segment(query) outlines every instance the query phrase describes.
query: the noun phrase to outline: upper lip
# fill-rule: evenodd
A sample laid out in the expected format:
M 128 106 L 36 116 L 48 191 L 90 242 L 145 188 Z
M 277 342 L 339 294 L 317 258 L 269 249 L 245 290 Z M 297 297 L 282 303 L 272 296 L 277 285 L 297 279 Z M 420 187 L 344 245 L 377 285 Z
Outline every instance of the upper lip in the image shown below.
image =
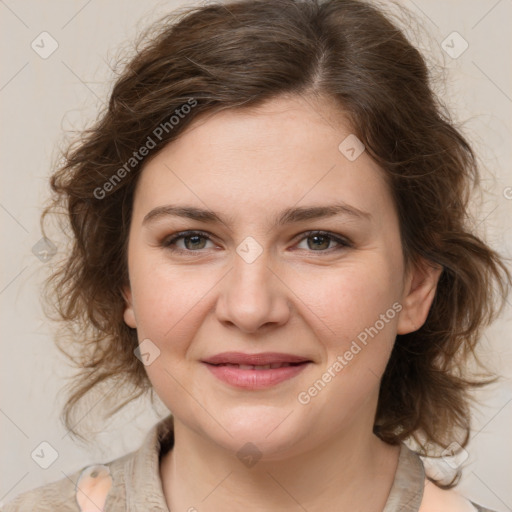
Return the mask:
M 202 361 L 211 364 L 221 364 L 226 363 L 233 364 L 252 365 L 257 366 L 262 365 L 266 365 L 274 363 L 298 363 L 311 361 L 307 358 L 295 355 L 283 353 L 270 352 L 250 354 L 239 352 L 222 352 Z

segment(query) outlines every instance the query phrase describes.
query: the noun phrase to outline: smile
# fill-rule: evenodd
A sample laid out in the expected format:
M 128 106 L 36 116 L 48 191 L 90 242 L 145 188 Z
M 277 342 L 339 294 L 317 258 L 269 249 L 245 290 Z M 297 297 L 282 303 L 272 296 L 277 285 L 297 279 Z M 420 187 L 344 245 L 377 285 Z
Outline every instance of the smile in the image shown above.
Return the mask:
M 263 365 L 250 365 L 246 364 L 226 363 L 222 363 L 214 366 L 226 366 L 233 367 L 245 370 L 262 370 L 275 369 L 283 367 L 296 365 L 301 363 L 274 363 Z
M 268 388 L 288 380 L 300 374 L 311 362 L 307 361 L 298 363 L 275 363 L 263 365 L 253 365 L 226 363 L 218 364 L 204 363 L 210 372 L 218 379 L 231 386 L 248 390 L 255 390 Z

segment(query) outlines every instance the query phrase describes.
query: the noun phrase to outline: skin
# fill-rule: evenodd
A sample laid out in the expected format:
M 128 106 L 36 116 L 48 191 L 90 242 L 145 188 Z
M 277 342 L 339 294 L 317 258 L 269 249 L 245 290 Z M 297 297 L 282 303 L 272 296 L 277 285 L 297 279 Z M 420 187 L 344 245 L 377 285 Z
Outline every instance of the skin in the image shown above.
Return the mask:
M 352 131 L 340 112 L 325 99 L 284 95 L 255 109 L 229 110 L 196 119 L 178 139 L 170 144 L 145 165 L 136 188 L 128 249 L 130 286 L 125 289 L 125 322 L 138 331 L 139 343 L 148 338 L 161 353 L 146 368 L 151 384 L 175 417 L 175 446 L 161 461 L 160 476 L 170 510 L 230 511 L 299 510 L 301 506 L 310 512 L 336 509 L 381 511 L 394 479 L 399 449 L 380 441 L 372 432 L 380 381 L 397 334 L 412 332 L 424 323 L 434 296 L 441 269 L 425 265 L 405 270 L 396 211 L 382 171 L 365 152 L 352 163 L 337 148 Z M 230 350 L 251 353 L 271 351 L 296 354 L 314 361 L 300 374 L 267 390 L 236 389 L 215 378 L 200 360 Z M 397 301 L 403 308 L 308 404 L 300 404 L 296 396 L 309 388 L 364 329 L 372 325 Z M 371 215 L 370 219 L 347 215 L 309 220 L 277 226 L 271 223 L 285 208 L 328 205 L 341 201 Z M 169 204 L 202 208 L 216 212 L 223 222 L 202 221 L 165 215 L 144 224 L 145 215 L 157 207 Z M 235 251 L 249 235 L 257 242 L 263 252 L 250 264 Z M 248 468 L 235 454 L 250 441 L 262 455 L 256 464 Z M 184 230 L 201 230 L 212 238 L 180 239 L 170 246 L 165 245 L 172 235 Z M 315 239 L 304 232 L 321 229 L 350 240 L 349 247 L 330 239 Z M 439 498 L 421 512 L 439 506 Z

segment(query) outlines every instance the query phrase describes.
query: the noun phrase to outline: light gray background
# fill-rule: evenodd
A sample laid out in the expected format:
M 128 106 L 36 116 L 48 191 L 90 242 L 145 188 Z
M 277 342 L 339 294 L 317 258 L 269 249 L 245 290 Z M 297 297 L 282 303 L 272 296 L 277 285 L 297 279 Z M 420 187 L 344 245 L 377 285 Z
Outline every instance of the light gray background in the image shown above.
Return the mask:
M 53 345 L 53 326 L 44 318 L 39 301 L 39 286 L 55 259 L 42 263 L 31 251 L 40 238 L 39 216 L 48 191 L 47 179 L 64 131 L 79 129 L 92 120 L 110 90 L 112 74 L 107 62 L 115 62 L 120 48 L 128 48 L 135 35 L 153 20 L 186 2 L 172 1 L 146 2 L 131 0 L 86 1 L 52 0 L 0 0 L 1 60 L 0 83 L 1 121 L 1 169 L 0 218 L 3 257 L 0 288 L 2 342 L 0 413 L 1 449 L 0 501 L 9 501 L 20 492 L 61 478 L 87 464 L 106 462 L 137 448 L 148 429 L 168 411 L 160 404 L 154 411 L 144 400 L 136 403 L 108 423 L 106 430 L 98 423 L 94 447 L 74 444 L 57 418 L 65 396 L 58 394 L 70 372 L 65 360 Z M 407 27 L 409 33 L 428 53 L 432 65 L 446 65 L 445 87 L 438 90 L 475 146 L 484 166 L 484 183 L 487 193 L 476 211 L 482 221 L 478 228 L 495 248 L 508 256 L 512 255 L 512 174 L 511 170 L 512 72 L 510 64 L 512 0 L 402 0 L 402 4 L 415 13 L 428 36 L 421 35 L 414 24 Z M 481 353 L 505 378 L 481 395 L 484 406 L 475 411 L 474 431 L 464 476 L 458 490 L 472 499 L 500 512 L 512 511 L 512 428 L 512 387 L 511 310 L 509 304 L 501 319 L 485 333 Z M 48 469 L 41 469 L 30 456 L 43 440 L 51 444 L 59 456 Z M 44 60 L 30 46 L 44 30 L 58 42 L 58 49 Z M 463 42 L 451 34 L 456 30 L 470 46 L 456 59 L 442 50 L 442 41 L 458 50 Z M 56 237 L 55 241 L 60 255 L 66 249 Z M 96 402 L 91 400 L 91 417 Z

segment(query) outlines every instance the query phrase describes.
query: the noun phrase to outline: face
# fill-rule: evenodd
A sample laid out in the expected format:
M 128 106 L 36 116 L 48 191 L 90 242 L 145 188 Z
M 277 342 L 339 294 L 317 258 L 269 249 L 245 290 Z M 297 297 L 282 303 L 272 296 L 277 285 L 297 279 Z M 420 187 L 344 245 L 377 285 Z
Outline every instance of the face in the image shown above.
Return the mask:
M 434 294 L 438 273 L 426 268 L 405 271 L 397 215 L 383 172 L 364 151 L 356 160 L 341 142 L 352 133 L 348 124 L 328 103 L 299 97 L 282 97 L 252 110 L 229 110 L 195 120 L 186 131 L 145 165 L 136 187 L 128 248 L 130 286 L 125 289 L 125 323 L 137 329 L 141 352 L 147 353 L 146 371 L 156 392 L 178 421 L 205 439 L 234 452 L 250 441 L 269 459 L 307 451 L 330 439 L 361 427 L 371 432 L 379 385 L 397 334 L 417 330 L 424 322 Z

